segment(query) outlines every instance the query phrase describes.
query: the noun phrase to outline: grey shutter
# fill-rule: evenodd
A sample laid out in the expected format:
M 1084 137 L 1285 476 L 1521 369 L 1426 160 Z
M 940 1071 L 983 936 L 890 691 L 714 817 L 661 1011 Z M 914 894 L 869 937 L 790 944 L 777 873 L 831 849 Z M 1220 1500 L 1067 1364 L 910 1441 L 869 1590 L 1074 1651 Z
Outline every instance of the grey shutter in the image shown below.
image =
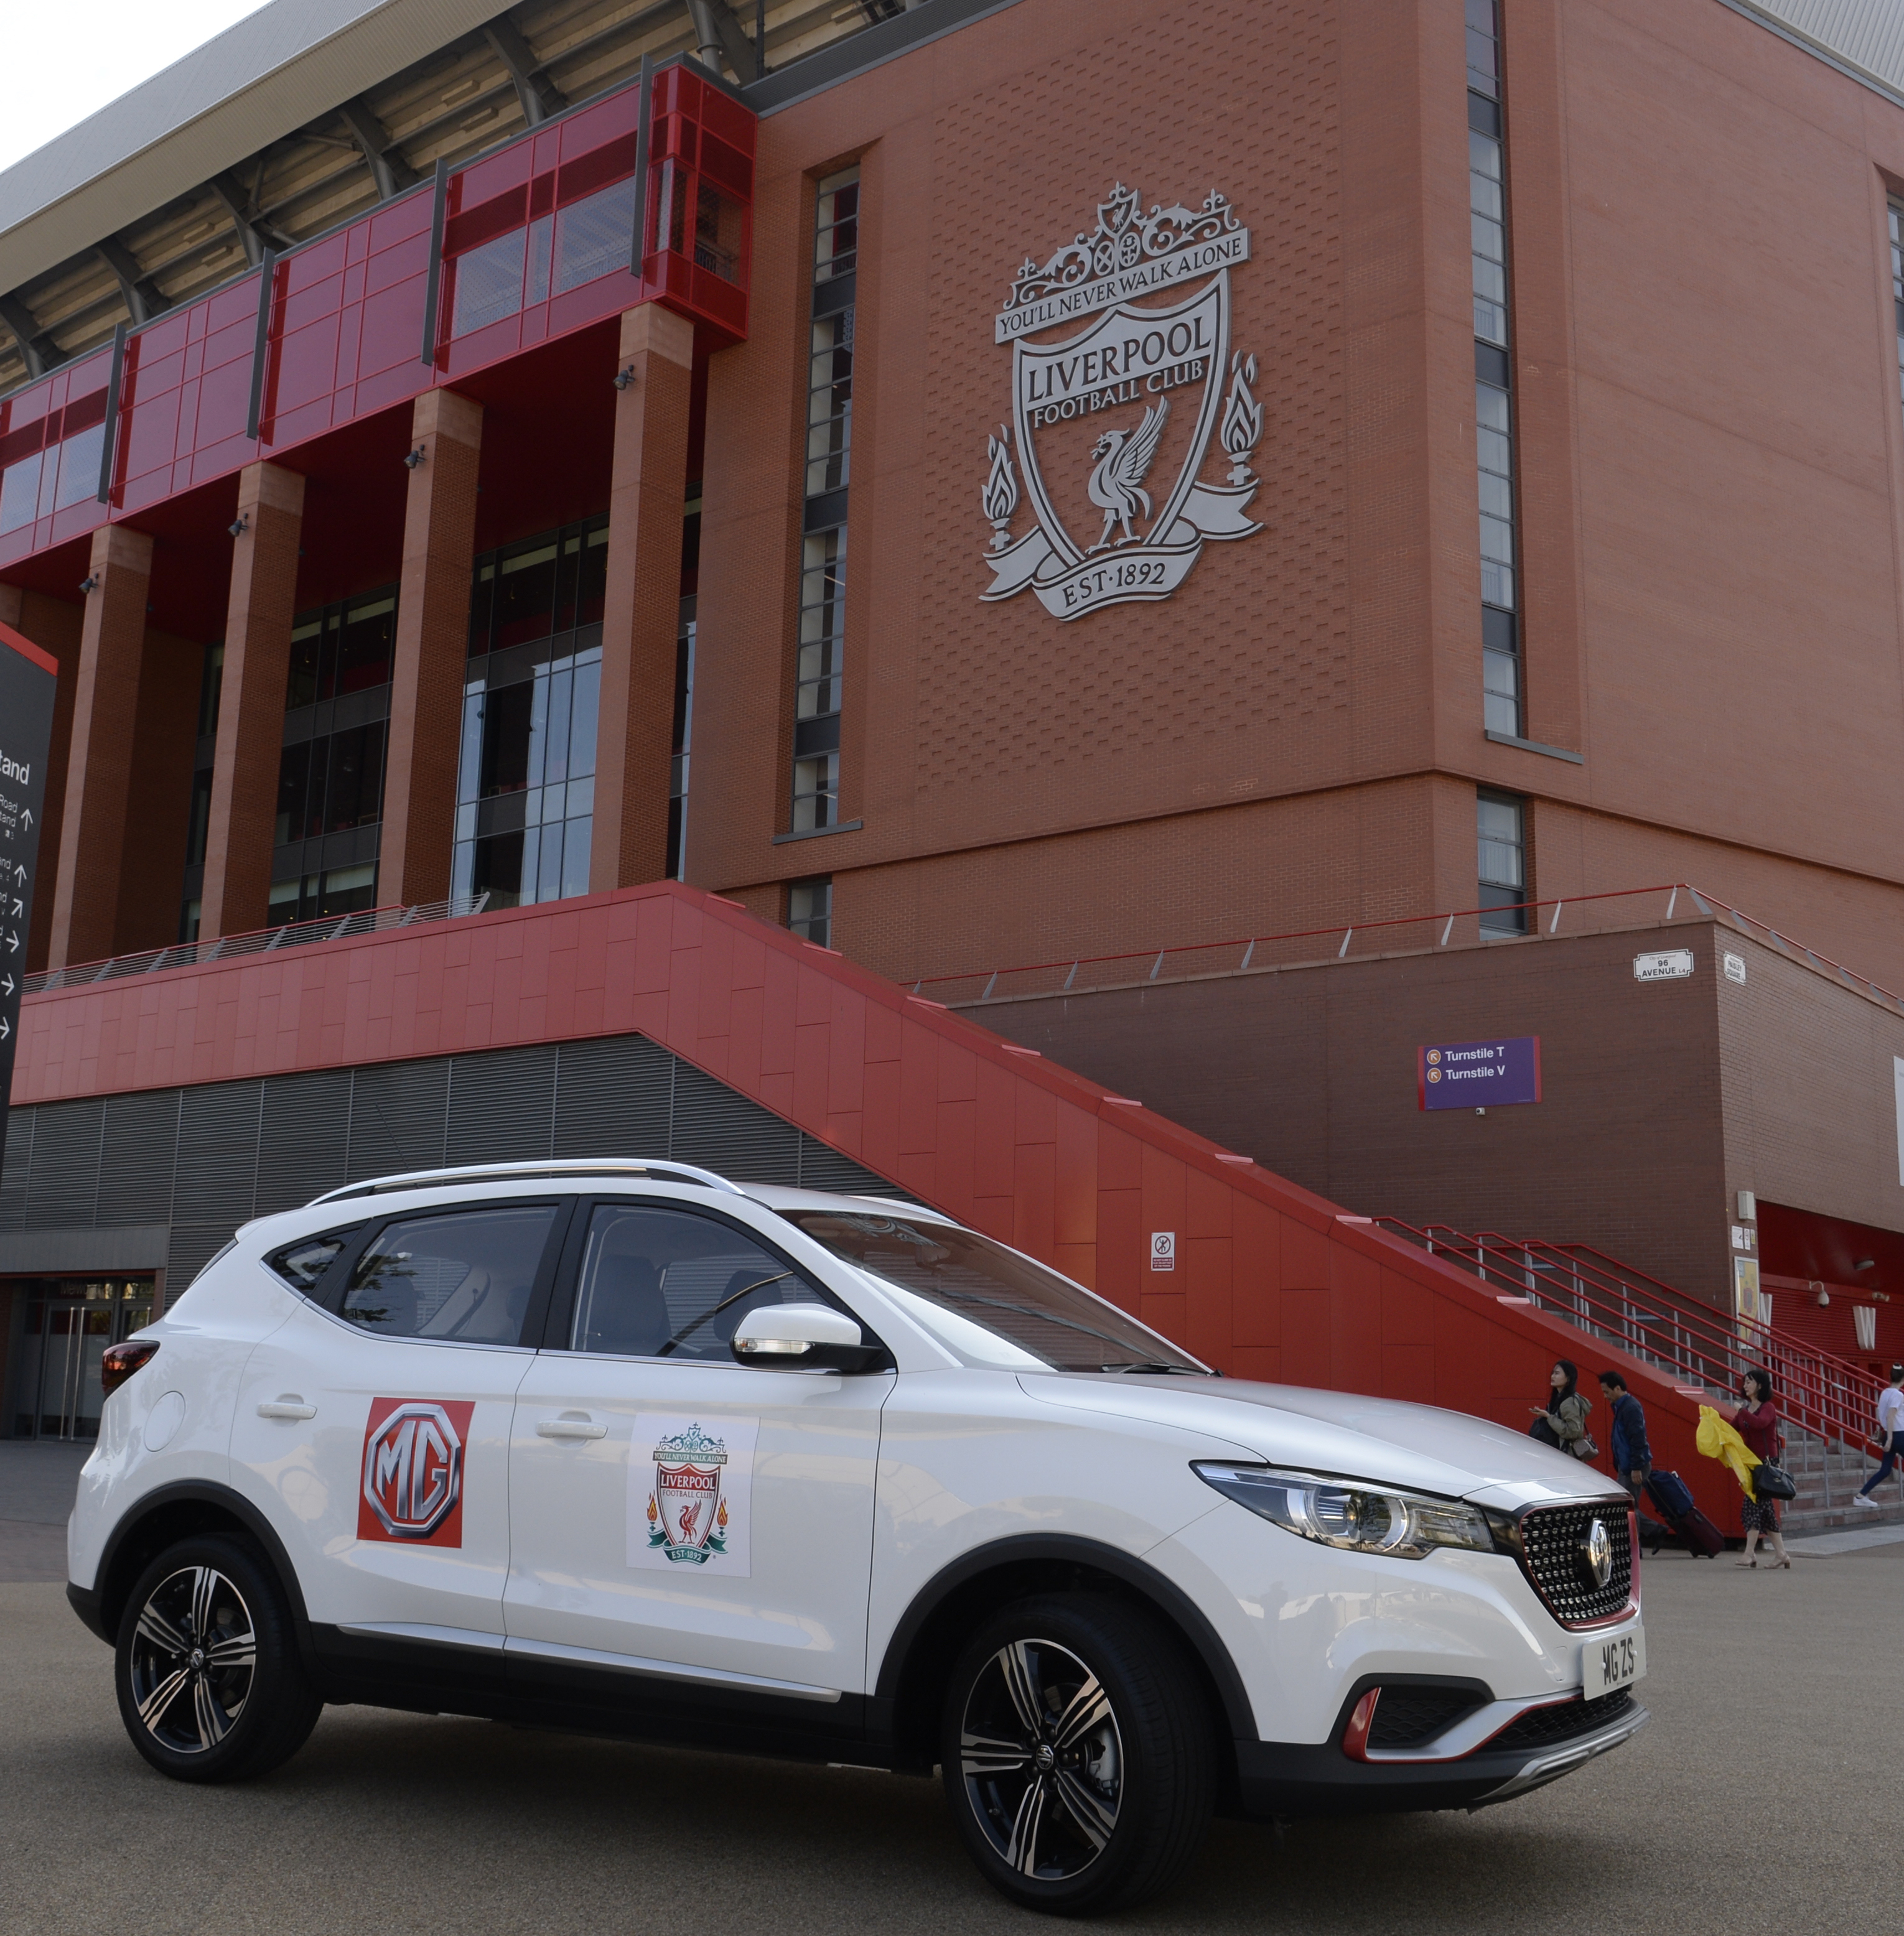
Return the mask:
M 186 1087 L 181 1091 L 177 1161 L 173 1190 L 171 1236 L 167 1262 L 168 1296 L 180 1294 L 201 1265 L 253 1215 L 263 1084 L 256 1080 Z
M 268 1078 L 265 1081 L 254 1214 L 262 1215 L 298 1206 L 346 1182 L 353 1086 L 350 1069 L 334 1069 Z
M 38 1105 L 34 1135 L 33 1157 L 28 1184 L 25 1226 L 29 1230 L 89 1227 L 94 1222 L 98 1178 L 101 1141 L 104 1112 L 103 1098 L 93 1097 Z
M 683 1061 L 676 1067 L 670 1155 L 677 1160 L 701 1165 L 737 1181 L 797 1184 L 800 1172 L 799 1130 L 794 1126 Z
M 440 1166 L 444 1160 L 450 1059 L 440 1058 L 360 1067 L 353 1072 L 347 1181 L 354 1181 Z
M 846 1193 L 896 1196 L 904 1194 L 896 1186 L 849 1157 L 802 1131 L 800 1140 L 798 1182 L 801 1187 Z
M 556 1082 L 557 1052 L 554 1045 L 545 1045 L 459 1056 L 452 1061 L 446 1160 L 450 1165 L 546 1159 L 550 1156 Z
M 112 1096 L 106 1099 L 97 1223 L 101 1226 L 165 1224 L 171 1217 L 181 1091 L 173 1089 Z
M 0 1172 L 0 1230 L 14 1233 L 24 1227 L 37 1109 L 34 1105 L 12 1109 L 7 1116 L 4 1167 Z
M 633 1035 L 563 1044 L 560 1046 L 552 1153 L 557 1158 L 628 1157 L 666 1158 L 670 1150 L 670 1122 L 676 1057 L 643 1036 Z

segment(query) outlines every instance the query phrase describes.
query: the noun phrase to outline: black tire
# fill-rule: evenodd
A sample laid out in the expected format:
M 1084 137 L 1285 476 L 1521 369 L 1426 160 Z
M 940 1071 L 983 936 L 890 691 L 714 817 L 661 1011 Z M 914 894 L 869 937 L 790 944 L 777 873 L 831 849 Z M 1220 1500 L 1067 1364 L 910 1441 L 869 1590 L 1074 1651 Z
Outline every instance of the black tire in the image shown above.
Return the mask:
M 1178 1640 L 1154 1617 L 1109 1596 L 1082 1593 L 1041 1596 L 1012 1605 L 983 1624 L 954 1668 L 943 1712 L 940 1758 L 946 1790 L 961 1836 L 986 1880 L 1016 1904 L 1046 1913 L 1082 1916 L 1121 1909 L 1169 1887 L 1192 1860 L 1213 1812 L 1216 1743 L 1202 1687 Z
M 115 1653 L 115 1683 L 122 1717 L 135 1748 L 159 1771 L 179 1780 L 213 1783 L 252 1779 L 280 1765 L 308 1738 L 323 1705 L 299 1658 L 290 1612 L 276 1575 L 248 1544 L 229 1535 L 204 1535 L 180 1541 L 150 1563 L 134 1586 L 120 1622 Z

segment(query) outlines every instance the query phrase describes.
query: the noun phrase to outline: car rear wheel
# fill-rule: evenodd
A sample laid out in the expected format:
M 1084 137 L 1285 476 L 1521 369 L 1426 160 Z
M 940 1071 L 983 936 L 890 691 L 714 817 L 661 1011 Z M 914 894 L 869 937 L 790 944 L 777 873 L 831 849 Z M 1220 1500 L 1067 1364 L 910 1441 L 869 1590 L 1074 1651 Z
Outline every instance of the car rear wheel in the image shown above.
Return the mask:
M 1026 1908 L 1061 1914 L 1097 1913 L 1126 1907 L 1174 1883 L 1192 1859 L 1212 1812 L 1215 1747 L 1203 1693 L 1178 1641 L 1150 1616 L 1107 1596 L 1080 1593 L 1038 1596 L 1004 1609 L 982 1627 L 958 1662 L 949 1689 L 942 1729 L 942 1773 L 956 1824 L 978 1867 L 1000 1892 Z
M 118 1633 L 114 1674 L 121 1715 L 135 1746 L 155 1768 L 177 1779 L 207 1783 L 243 1780 L 263 1774 L 293 1754 L 310 1735 L 323 1705 L 299 1660 L 290 1614 L 277 1578 L 248 1546 L 233 1537 L 212 1535 L 189 1538 L 168 1549 L 147 1568 L 129 1596 Z

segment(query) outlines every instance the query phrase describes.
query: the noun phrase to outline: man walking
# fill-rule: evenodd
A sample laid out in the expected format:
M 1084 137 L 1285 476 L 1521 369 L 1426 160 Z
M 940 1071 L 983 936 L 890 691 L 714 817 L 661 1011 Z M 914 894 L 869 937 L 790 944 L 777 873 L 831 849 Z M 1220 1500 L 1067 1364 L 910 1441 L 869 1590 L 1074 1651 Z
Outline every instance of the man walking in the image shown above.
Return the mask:
M 1890 1369 L 1890 1383 L 1880 1395 L 1877 1408 L 1878 1429 L 1878 1449 L 1883 1454 L 1880 1466 L 1855 1496 L 1855 1503 L 1875 1510 L 1875 1501 L 1869 1496 L 1890 1475 L 1900 1456 L 1904 1454 L 1904 1364 L 1893 1363 Z
M 1634 1499 L 1636 1514 L 1651 1470 L 1651 1461 L 1643 1408 L 1630 1393 L 1622 1374 L 1610 1369 L 1601 1372 L 1598 1383 L 1611 1412 L 1610 1450 L 1617 1475 Z M 1642 1515 L 1638 1523 L 1643 1529 L 1645 1522 Z

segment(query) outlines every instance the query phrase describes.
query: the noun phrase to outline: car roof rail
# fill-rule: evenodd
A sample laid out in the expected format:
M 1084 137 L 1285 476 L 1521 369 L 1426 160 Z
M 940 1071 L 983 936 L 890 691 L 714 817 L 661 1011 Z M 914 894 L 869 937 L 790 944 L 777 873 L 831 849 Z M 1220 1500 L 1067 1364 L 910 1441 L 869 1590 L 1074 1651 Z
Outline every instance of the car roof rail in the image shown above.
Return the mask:
M 580 1159 L 526 1161 L 440 1167 L 368 1178 L 310 1199 L 307 1208 L 366 1196 L 447 1185 L 545 1179 L 571 1180 L 586 1178 L 644 1178 L 650 1181 L 707 1187 L 744 1196 L 747 1193 L 729 1178 L 699 1166 L 670 1162 L 610 1159 Z

